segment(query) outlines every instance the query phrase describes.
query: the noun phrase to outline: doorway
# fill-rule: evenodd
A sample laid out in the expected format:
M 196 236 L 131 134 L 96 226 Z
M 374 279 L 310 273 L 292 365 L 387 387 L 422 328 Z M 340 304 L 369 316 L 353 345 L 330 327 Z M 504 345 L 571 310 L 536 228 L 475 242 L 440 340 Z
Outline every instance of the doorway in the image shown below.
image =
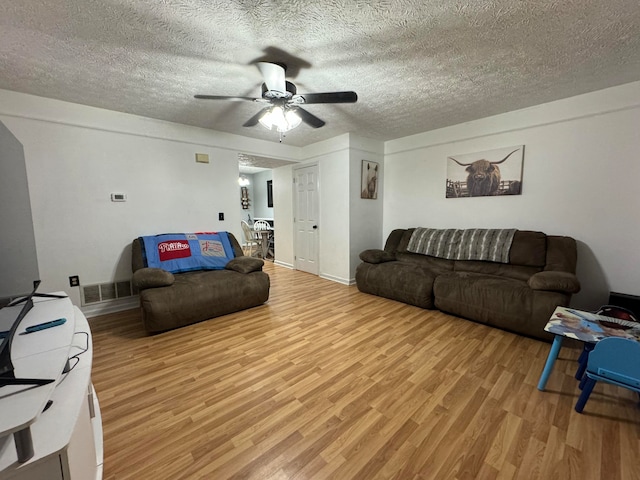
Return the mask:
M 276 211 L 275 193 L 278 188 L 291 188 L 291 184 L 288 180 L 285 184 L 278 186 L 273 180 L 273 171 L 278 168 L 297 163 L 293 161 L 258 156 L 245 153 L 238 153 L 238 159 L 239 175 L 246 189 L 246 194 L 243 198 L 242 184 L 240 188 L 241 206 L 241 220 L 252 226 L 255 220 L 264 220 L 271 225 L 272 231 L 268 258 L 275 261 L 276 253 L 276 238 L 278 234 L 278 226 L 275 221 Z M 291 233 L 291 228 L 288 224 L 284 234 Z M 288 253 L 291 254 L 292 247 L 289 243 Z M 290 216 L 286 216 L 287 224 L 290 220 Z

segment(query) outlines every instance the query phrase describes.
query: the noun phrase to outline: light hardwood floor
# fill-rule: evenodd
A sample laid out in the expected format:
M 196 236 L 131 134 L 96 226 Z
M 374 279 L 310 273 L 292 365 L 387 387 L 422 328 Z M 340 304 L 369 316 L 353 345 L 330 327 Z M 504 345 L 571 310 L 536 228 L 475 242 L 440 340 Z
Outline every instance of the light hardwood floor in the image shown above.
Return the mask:
M 430 311 L 359 293 L 357 289 L 267 263 L 272 283 L 270 301 L 263 306 L 153 336 L 144 334 L 137 310 L 91 318 L 94 346 L 93 380 L 101 403 L 104 433 L 104 479 L 340 479 L 596 479 L 619 480 L 640 479 L 640 412 L 630 391 L 598 384 L 582 415 L 572 410 L 579 392 L 573 375 L 579 349 L 563 349 L 545 393 L 535 388 L 550 345 L 434 311 Z

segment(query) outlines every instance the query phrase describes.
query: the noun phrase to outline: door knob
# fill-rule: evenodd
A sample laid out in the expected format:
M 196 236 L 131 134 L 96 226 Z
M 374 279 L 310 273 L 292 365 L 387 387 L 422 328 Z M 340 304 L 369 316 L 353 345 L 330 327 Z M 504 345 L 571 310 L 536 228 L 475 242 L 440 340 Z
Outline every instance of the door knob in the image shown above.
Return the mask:
M 314 226 L 311 228 L 316 229 L 319 227 L 317 225 L 312 225 Z

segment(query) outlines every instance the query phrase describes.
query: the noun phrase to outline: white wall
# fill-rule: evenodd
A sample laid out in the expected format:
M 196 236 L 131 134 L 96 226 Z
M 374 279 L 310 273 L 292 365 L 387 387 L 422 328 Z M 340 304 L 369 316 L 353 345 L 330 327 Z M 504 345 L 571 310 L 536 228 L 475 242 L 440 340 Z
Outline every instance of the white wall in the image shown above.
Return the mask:
M 318 163 L 319 181 L 319 276 L 342 283 L 349 283 L 350 276 L 349 239 L 350 162 L 349 151 L 349 134 L 345 134 L 338 137 L 304 147 L 302 153 L 303 163 Z
M 28 179 L 40 275 L 43 281 L 41 291 L 67 291 L 75 304 L 80 305 L 79 289 L 69 287 L 68 276 L 78 274 L 82 285 L 130 279 L 130 243 L 136 236 L 176 231 L 229 230 L 241 239 L 238 182 L 238 151 L 295 159 L 299 154 L 299 148 L 153 120 L 135 116 L 0 90 L 0 119 L 23 145 Z M 127 203 L 110 202 L 111 192 L 122 192 L 128 195 Z M 210 164 L 195 163 L 195 153 L 209 153 Z M 218 221 L 218 212 L 225 212 L 225 221 Z
M 440 228 L 459 228 L 478 227 L 491 228 L 510 227 L 542 231 L 548 234 L 573 236 L 578 242 L 578 274 L 583 290 L 572 300 L 576 307 L 594 308 L 607 301 L 609 290 L 640 295 L 640 252 L 639 192 L 640 164 L 638 157 L 640 150 L 640 81 L 621 86 L 405 138 L 387 142 L 385 146 L 384 207 L 383 238 L 393 229 L 417 226 Z M 445 199 L 446 158 L 450 155 L 469 153 L 518 144 L 525 144 L 522 196 Z
M 349 133 L 304 147 L 299 157 L 302 161 L 298 165 L 313 163 L 318 165 L 319 185 L 319 227 L 318 231 L 319 241 L 319 276 L 345 284 L 350 283 L 350 266 L 351 262 L 349 245 L 351 164 L 349 146 L 350 142 Z M 295 248 L 293 226 L 294 210 L 293 180 L 294 176 L 293 167 L 290 165 L 273 170 L 274 206 L 274 219 L 276 231 L 276 263 L 290 267 L 294 265 Z
M 384 176 L 384 143 L 379 141 L 350 135 L 350 208 L 349 212 L 350 222 L 350 240 L 349 249 L 350 271 L 349 278 L 351 283 L 355 283 L 355 269 L 360 262 L 359 255 L 363 250 L 383 247 L 380 241 L 382 235 L 384 187 L 382 180 Z M 378 179 L 379 179 L 377 199 L 361 199 L 362 160 L 379 163 Z
M 268 207 L 267 194 L 267 181 L 273 179 L 273 175 L 272 170 L 264 170 L 266 171 L 259 172 L 253 175 L 253 195 L 252 203 L 253 201 L 254 218 L 268 218 L 273 219 L 274 209 L 273 207 Z
M 272 172 L 273 178 L 274 210 L 275 240 L 275 263 L 290 268 L 294 267 L 293 220 L 293 169 L 291 165 L 287 165 L 273 170 Z
M 347 134 L 328 140 L 304 147 L 301 154 L 304 163 L 317 163 L 319 167 L 319 197 L 320 207 L 319 230 L 319 276 L 345 284 L 354 283 L 355 269 L 359 262 L 359 252 L 369 248 L 380 248 L 380 239 L 382 235 L 382 200 L 384 189 L 380 184 L 377 200 L 360 199 L 361 173 L 361 160 L 377 161 L 383 167 L 383 142 Z M 293 198 L 291 190 L 294 169 L 288 167 L 274 170 L 274 210 L 276 218 L 276 263 L 290 266 L 294 263 L 293 218 Z M 282 191 L 283 188 L 289 193 L 285 197 Z

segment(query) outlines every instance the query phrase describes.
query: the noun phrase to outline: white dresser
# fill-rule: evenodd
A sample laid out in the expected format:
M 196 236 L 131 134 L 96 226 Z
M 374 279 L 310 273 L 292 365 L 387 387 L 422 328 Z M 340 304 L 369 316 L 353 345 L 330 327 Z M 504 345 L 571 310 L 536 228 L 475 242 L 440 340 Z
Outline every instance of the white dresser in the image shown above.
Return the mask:
M 16 378 L 52 378 L 55 382 L 41 386 L 5 386 L 0 389 L 0 480 L 101 480 L 102 474 L 103 442 L 99 403 L 91 382 L 92 353 L 92 338 L 88 322 L 80 310 L 68 299 L 34 298 L 34 306 L 22 321 L 18 332 L 24 332 L 26 327 L 61 318 L 67 319 L 63 325 L 24 335 L 15 335 L 12 345 L 12 361 Z M 19 306 L 0 310 L 0 325 L 17 312 Z

